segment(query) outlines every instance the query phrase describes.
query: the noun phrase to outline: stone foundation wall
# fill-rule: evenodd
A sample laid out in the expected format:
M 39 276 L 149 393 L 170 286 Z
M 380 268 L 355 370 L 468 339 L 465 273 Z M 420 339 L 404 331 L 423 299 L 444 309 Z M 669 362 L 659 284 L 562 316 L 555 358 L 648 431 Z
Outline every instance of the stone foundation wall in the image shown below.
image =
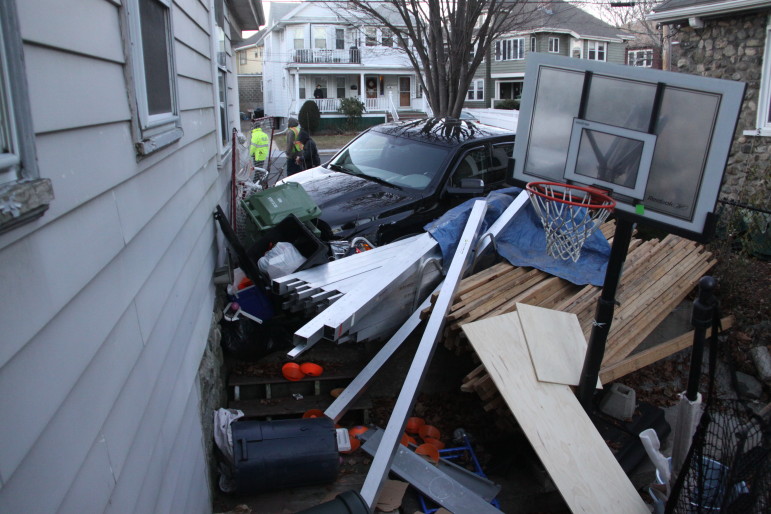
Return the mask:
M 722 79 L 742 81 L 748 84 L 719 198 L 746 202 L 759 207 L 768 207 L 769 177 L 771 173 L 771 137 L 747 136 L 742 132 L 755 129 L 761 78 L 767 21 L 770 10 L 762 12 L 716 20 L 706 20 L 703 28 L 682 27 L 676 30 L 675 40 L 679 41 L 679 56 L 676 61 L 675 71 Z
M 263 88 L 262 75 L 238 75 L 239 99 L 239 111 L 250 113 L 257 107 L 264 108 L 263 95 Z

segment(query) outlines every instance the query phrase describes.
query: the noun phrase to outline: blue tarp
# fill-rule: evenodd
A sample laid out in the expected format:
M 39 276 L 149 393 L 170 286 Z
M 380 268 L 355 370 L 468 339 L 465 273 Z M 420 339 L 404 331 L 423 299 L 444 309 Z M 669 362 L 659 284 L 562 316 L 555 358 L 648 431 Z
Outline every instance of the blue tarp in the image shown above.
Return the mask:
M 556 259 L 546 254 L 546 242 L 542 224 L 529 201 L 518 212 L 495 240 L 499 255 L 515 266 L 533 267 L 578 285 L 592 284 L 598 286 L 603 286 L 610 250 L 610 245 L 598 229 L 585 242 L 578 261 Z M 446 212 L 441 218 L 423 227 L 439 243 L 445 262 L 449 262 L 454 253 L 476 197 Z M 518 188 L 508 188 L 492 192 L 485 198 L 488 206 L 484 221 L 479 233 L 483 234 L 492 225 L 522 190 Z

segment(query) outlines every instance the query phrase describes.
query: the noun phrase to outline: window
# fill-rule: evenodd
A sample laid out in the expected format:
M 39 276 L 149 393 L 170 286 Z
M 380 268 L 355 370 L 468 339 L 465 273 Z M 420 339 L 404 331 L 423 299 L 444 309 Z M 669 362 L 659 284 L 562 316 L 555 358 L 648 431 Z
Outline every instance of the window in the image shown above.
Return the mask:
M 239 52 L 239 64 L 242 65 L 246 65 L 247 63 L 247 54 L 244 50 L 243 52 Z M 255 52 L 255 56 L 256 58 L 256 54 Z
M 587 59 L 601 61 L 605 61 L 606 49 L 606 42 L 588 41 L 588 48 Z
M 344 29 L 335 29 L 335 48 L 338 50 L 343 50 L 345 47 L 345 33 Z
M 305 47 L 304 38 L 304 30 L 300 28 L 294 30 L 294 49 L 302 49 Z
M 484 100 L 484 79 L 475 79 L 471 81 L 467 94 L 467 100 L 473 101 L 474 100 Z
M 523 86 L 523 82 L 519 81 L 513 82 L 499 82 L 498 84 L 499 92 L 498 99 L 517 99 L 521 95 Z
M 387 28 L 383 28 L 381 31 L 381 45 L 385 47 L 393 47 L 393 35 L 391 29 Z
M 346 77 L 336 77 L 336 98 L 346 98 Z
M 533 52 L 537 52 L 537 39 L 535 36 L 531 36 L 530 41 L 530 51 Z
M 365 46 L 372 47 L 377 45 L 377 33 L 375 27 L 365 27 Z
M 0 1 L 0 234 L 21 224 L 41 217 L 54 197 L 50 179 L 38 179 L 33 132 L 27 92 L 26 74 L 24 70 L 22 43 L 17 21 L 15 1 Z
M 171 27 L 171 0 L 128 0 L 124 3 L 130 43 L 130 57 L 134 82 L 130 90 L 137 107 L 137 117 L 134 129 L 138 152 L 142 155 L 148 154 L 181 138 L 182 132 L 179 123 L 173 37 Z M 217 48 L 218 61 L 224 59 L 224 48 Z
M 221 2 L 216 2 L 214 22 L 215 26 L 214 33 L 216 37 L 217 55 L 218 56 L 216 68 L 217 78 L 216 89 L 218 108 L 220 147 L 221 153 L 224 153 L 229 146 L 230 140 L 230 122 L 228 112 L 229 107 L 228 88 L 228 76 L 227 65 L 228 63 L 227 44 L 224 27 L 225 20 L 223 12 L 221 16 L 219 9 L 223 8 Z
M 495 42 L 495 61 L 508 60 L 517 60 L 524 59 L 524 38 L 514 38 Z
M 763 58 L 762 71 L 758 101 L 758 106 L 757 125 L 756 130 L 750 131 L 745 131 L 745 135 L 756 135 L 771 136 L 771 59 Z M 771 16 L 769 22 L 766 28 L 765 49 L 765 56 L 771 55 Z
M 560 49 L 560 45 L 559 44 L 560 42 L 558 37 L 550 37 L 549 40 L 549 47 L 548 51 L 552 53 L 559 53 Z
M 484 181 L 486 187 L 505 180 L 506 171 L 508 166 L 508 159 L 513 151 L 513 143 L 493 145 L 492 150 L 487 146 L 475 148 L 471 150 L 459 161 L 452 178 L 451 185 L 455 187 L 461 187 L 463 179 L 480 179 Z
M 642 50 L 630 50 L 628 53 L 628 65 L 632 66 L 641 67 L 652 67 L 653 55 L 653 49 L 644 49 Z
M 326 27 L 314 27 L 314 48 L 319 49 L 326 49 L 327 45 L 326 44 Z

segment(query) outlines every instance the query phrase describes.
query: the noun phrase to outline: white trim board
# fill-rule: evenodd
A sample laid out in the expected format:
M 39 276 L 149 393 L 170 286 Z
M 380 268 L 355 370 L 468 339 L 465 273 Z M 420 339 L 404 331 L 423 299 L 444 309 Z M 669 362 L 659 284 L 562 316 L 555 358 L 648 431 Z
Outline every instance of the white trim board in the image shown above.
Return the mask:
M 534 369 L 539 381 L 575 386 L 579 384 L 587 349 L 587 345 L 577 315 L 521 303 L 517 303 L 516 307 Z M 602 387 L 598 378 L 597 389 Z
M 538 381 L 532 366 L 518 314 L 514 312 L 462 325 L 462 329 L 479 356 L 492 379 L 572 512 L 577 513 L 606 514 L 631 513 L 649 514 L 650 511 L 627 477 L 602 438 L 586 414 L 569 386 Z

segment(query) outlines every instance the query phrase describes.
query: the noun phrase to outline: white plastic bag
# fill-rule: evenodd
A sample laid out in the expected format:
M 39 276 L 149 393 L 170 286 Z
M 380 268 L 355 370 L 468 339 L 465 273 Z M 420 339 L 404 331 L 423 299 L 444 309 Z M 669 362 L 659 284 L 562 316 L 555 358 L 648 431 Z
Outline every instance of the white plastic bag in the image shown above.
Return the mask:
M 301 266 L 307 260 L 291 243 L 285 242 L 278 242 L 274 247 L 258 260 L 258 266 L 261 272 L 265 274 L 272 280 L 291 273 Z

